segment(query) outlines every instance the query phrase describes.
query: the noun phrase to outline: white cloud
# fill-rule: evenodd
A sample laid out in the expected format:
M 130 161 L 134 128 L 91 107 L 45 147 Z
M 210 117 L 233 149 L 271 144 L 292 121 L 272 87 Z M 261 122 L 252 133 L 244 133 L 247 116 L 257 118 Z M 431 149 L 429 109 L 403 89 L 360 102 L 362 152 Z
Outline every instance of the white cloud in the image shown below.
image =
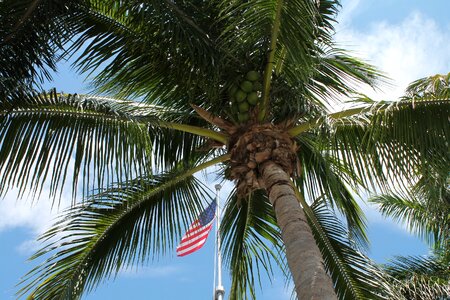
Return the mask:
M 50 227 L 54 222 L 56 218 L 65 208 L 69 207 L 71 202 L 68 197 L 63 195 L 60 202 L 52 205 L 52 200 L 44 197 L 34 202 L 26 197 L 18 199 L 17 191 L 9 191 L 4 199 L 0 199 L 0 238 L 3 231 L 12 230 L 18 228 L 24 228 L 28 230 L 30 234 L 30 239 L 23 241 L 15 248 L 18 254 L 28 256 L 34 253 L 41 248 L 41 242 L 37 241 L 36 238 Z M 44 196 L 47 191 L 43 191 Z
M 366 31 L 362 31 L 355 27 L 350 26 L 345 20 L 342 25 L 337 26 L 336 40 L 345 48 L 353 50 L 356 56 L 362 58 L 376 66 L 394 80 L 394 87 L 389 89 L 384 88 L 384 93 L 367 92 L 376 99 L 395 99 L 403 94 L 404 90 L 409 83 L 419 78 L 440 73 L 447 73 L 450 69 L 450 32 L 445 28 L 440 27 L 434 20 L 426 17 L 418 12 L 413 12 L 401 23 L 393 24 L 382 21 L 371 24 Z M 354 11 L 359 1 L 353 1 L 355 6 L 350 9 L 350 13 Z M 347 14 L 344 19 L 350 18 Z
M 18 195 L 16 191 L 9 191 L 5 198 L 0 200 L 0 234 L 2 231 L 20 227 L 25 227 L 31 229 L 33 233 L 40 233 L 50 225 L 52 224 L 56 216 L 70 204 L 70 200 L 63 196 L 63 197 L 58 208 L 58 204 L 52 205 L 52 200 L 47 198 L 40 199 L 34 202 L 26 198 L 18 199 Z M 43 193 L 45 196 L 45 191 Z
M 346 26 L 350 24 L 352 17 L 357 14 L 358 9 L 360 8 L 359 3 L 360 5 L 360 0 L 347 0 L 342 2 L 342 8 L 339 13 L 337 19 L 341 28 Z

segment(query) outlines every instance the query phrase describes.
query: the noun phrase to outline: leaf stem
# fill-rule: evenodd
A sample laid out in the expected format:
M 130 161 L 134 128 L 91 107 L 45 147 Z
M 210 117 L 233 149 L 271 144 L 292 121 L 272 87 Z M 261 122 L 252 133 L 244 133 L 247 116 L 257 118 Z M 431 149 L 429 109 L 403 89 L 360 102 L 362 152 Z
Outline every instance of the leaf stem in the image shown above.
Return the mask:
M 273 25 L 271 33 L 270 44 L 265 71 L 264 72 L 263 84 L 262 101 L 258 117 L 258 120 L 261 122 L 265 120 L 267 116 L 268 109 L 270 96 L 270 89 L 272 76 L 272 72 L 274 65 L 274 61 L 278 36 L 280 29 L 280 21 L 282 8 L 283 4 L 283 0 L 279 0 L 277 4 Z
M 358 108 L 355 108 L 342 111 L 330 114 L 326 116 L 322 116 L 314 119 L 310 121 L 299 125 L 292 128 L 288 130 L 288 134 L 294 137 L 313 128 L 320 126 L 325 120 L 325 118 L 331 118 L 336 120 L 358 114 L 369 108 L 367 107 L 362 107 Z
M 190 125 L 174 123 L 172 122 L 159 122 L 160 127 L 169 128 L 181 131 L 195 134 L 201 136 L 213 139 L 224 144 L 225 145 L 227 144 L 228 140 L 227 136 L 219 132 L 204 128 Z

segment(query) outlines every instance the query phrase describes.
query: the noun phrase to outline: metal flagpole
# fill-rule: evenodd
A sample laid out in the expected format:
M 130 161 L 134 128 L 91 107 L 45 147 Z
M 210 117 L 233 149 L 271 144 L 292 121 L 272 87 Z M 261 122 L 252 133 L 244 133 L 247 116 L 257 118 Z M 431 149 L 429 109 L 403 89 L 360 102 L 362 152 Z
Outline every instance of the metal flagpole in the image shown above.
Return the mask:
M 221 188 L 221 184 L 217 184 L 215 185 L 216 193 L 216 236 L 217 258 L 217 285 L 215 291 L 215 300 L 223 300 L 223 299 L 225 292 L 224 288 L 222 284 L 221 260 L 221 252 L 220 248 L 221 244 L 220 231 L 219 233 L 220 223 L 220 209 L 219 192 Z

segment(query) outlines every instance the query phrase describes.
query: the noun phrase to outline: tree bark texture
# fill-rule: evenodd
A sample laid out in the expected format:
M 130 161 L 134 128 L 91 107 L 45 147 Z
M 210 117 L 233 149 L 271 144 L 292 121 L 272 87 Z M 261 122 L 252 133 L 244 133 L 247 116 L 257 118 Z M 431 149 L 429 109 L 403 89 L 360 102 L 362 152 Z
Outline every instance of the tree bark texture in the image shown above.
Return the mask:
M 317 246 L 305 215 L 296 198 L 294 188 L 291 183 L 289 176 L 281 167 L 272 161 L 268 161 L 260 166 L 260 172 L 270 200 L 274 209 L 278 224 L 281 230 L 283 240 L 286 250 L 287 261 L 292 274 L 297 294 L 298 300 L 337 300 L 331 279 L 328 275 L 325 270 L 321 252 Z

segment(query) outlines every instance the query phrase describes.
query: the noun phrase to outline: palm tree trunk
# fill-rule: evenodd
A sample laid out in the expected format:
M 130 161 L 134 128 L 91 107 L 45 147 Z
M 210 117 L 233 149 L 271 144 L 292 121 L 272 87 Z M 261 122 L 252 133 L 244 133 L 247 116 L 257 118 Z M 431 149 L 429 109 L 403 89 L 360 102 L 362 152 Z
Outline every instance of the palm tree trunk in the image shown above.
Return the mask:
M 304 213 L 299 204 L 288 174 L 278 165 L 272 161 L 268 161 L 260 167 L 261 174 L 270 200 L 273 206 L 279 227 L 280 227 L 283 241 L 285 245 L 288 264 L 293 277 L 298 299 L 303 300 L 333 300 L 337 299 L 331 279 L 326 273 L 321 253 L 316 243 Z

